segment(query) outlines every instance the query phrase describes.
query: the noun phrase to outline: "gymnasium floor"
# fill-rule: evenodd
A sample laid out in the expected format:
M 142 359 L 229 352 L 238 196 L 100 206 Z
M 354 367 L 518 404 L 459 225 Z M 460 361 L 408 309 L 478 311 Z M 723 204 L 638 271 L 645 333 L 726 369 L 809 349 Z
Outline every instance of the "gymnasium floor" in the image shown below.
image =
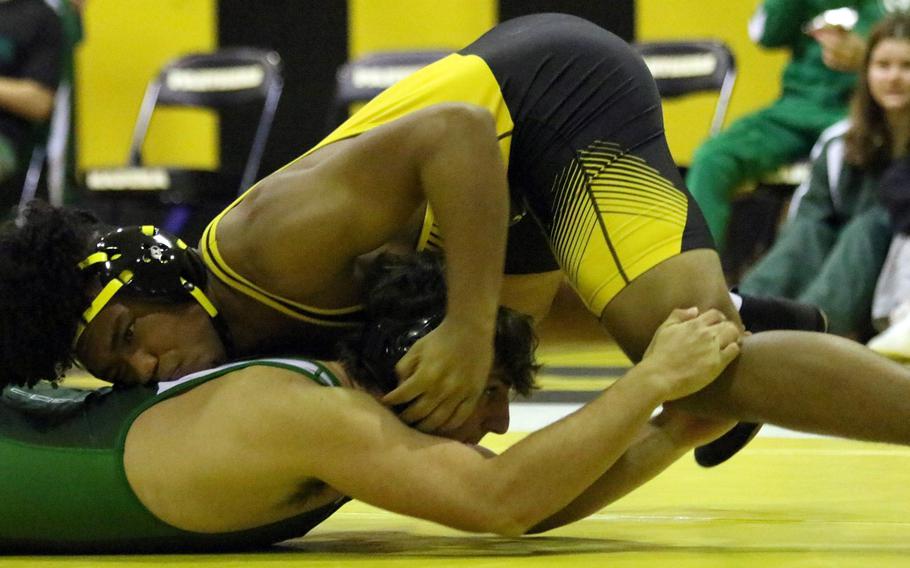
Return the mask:
M 596 566 L 648 568 L 653 567 L 889 567 L 910 565 L 910 449 L 801 435 L 767 427 L 758 439 L 732 461 L 714 470 L 700 469 L 688 455 L 654 481 L 588 519 L 544 535 L 514 539 L 461 533 L 426 522 L 398 516 L 358 503 L 349 504 L 308 535 L 259 553 L 210 555 L 74 557 L 8 557 L 0 559 L 0 567 L 82 568 L 166 566 L 172 568 L 230 567 L 259 568 L 287 567 L 490 568 L 512 566 L 561 568 Z M 593 323 L 573 316 L 571 325 L 544 326 L 541 359 L 550 366 L 541 381 L 544 390 L 531 401 L 513 404 L 513 430 L 509 435 L 489 437 L 484 444 L 500 452 L 524 435 L 567 412 L 602 389 L 627 362 L 617 350 L 591 336 Z

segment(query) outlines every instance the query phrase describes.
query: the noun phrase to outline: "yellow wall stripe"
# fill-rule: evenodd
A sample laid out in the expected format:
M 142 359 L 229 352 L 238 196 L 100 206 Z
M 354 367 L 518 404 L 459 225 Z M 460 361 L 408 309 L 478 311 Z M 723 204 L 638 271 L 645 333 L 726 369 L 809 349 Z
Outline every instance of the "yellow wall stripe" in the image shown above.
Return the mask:
M 147 83 L 169 59 L 193 51 L 209 51 L 217 46 L 216 0 L 94 0 L 87 2 L 84 15 L 85 39 L 77 55 L 76 81 L 79 148 L 78 164 L 81 168 L 125 163 L 133 127 Z M 215 114 L 197 110 L 169 111 L 155 117 L 145 153 L 148 163 L 183 165 L 206 168 L 216 167 L 218 160 L 218 123 Z
M 739 73 L 726 124 L 736 117 L 766 105 L 778 95 L 780 86 L 780 74 L 788 54 L 782 50 L 768 51 L 755 46 L 747 36 L 747 23 L 759 1 L 740 2 L 725 0 L 699 0 L 695 9 L 692 0 L 636 0 L 636 39 L 642 41 L 668 39 L 719 39 L 730 45 L 736 57 Z M 689 165 L 694 149 L 706 138 L 716 96 L 706 94 L 664 104 L 664 113 L 669 144 L 675 160 L 682 165 Z
M 490 28 L 496 23 L 498 15 L 498 0 L 349 0 L 349 52 L 351 59 L 373 51 L 424 48 L 449 48 L 456 49 L 462 47 Z

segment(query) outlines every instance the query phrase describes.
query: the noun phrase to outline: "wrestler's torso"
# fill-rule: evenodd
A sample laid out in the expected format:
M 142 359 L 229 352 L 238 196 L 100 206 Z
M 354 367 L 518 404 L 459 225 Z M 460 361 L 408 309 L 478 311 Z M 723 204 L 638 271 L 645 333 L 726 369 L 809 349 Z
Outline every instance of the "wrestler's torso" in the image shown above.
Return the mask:
M 239 199 L 209 226 L 201 243 L 202 253 L 214 277 L 215 297 L 220 301 L 241 353 L 278 352 L 289 349 L 310 351 L 315 347 L 321 356 L 323 345 L 358 325 L 364 267 L 380 252 L 408 252 L 433 246 L 439 237 L 425 200 L 418 201 L 407 213 L 398 215 L 399 224 L 392 235 L 386 234 L 369 250 L 350 250 L 348 240 L 361 237 L 368 227 L 351 225 L 349 211 L 370 206 L 365 203 L 335 200 L 340 196 L 381 186 L 391 194 L 422 194 L 419 180 L 406 162 L 395 162 L 396 148 L 390 144 L 385 154 L 394 158 L 370 155 L 358 160 L 356 150 L 369 136 L 374 140 L 395 127 L 396 120 L 441 103 L 462 102 L 487 107 L 496 118 L 503 158 L 507 160 L 512 123 L 495 79 L 480 57 L 455 55 L 421 71 L 378 96 L 311 151 L 265 179 Z M 380 215 L 382 204 L 373 208 Z
M 659 95 L 647 67 L 625 42 L 593 24 L 565 15 L 542 15 L 507 21 L 462 50 L 411 75 L 376 97 L 308 153 L 251 189 L 209 225 L 201 243 L 203 255 L 214 276 L 235 293 L 262 302 L 290 318 L 314 325 L 314 331 L 357 324 L 358 260 L 397 239 L 414 249 L 442 247 L 442 235 L 425 200 L 412 204 L 406 215 L 398 214 L 395 237 L 386 236 L 369 247 L 353 248 L 350 242 L 370 235 L 368 214 L 386 216 L 400 194 L 423 190 L 401 161 L 408 138 L 399 136 L 397 143 L 375 144 L 420 113 L 454 102 L 485 108 L 493 120 L 500 151 L 507 173 L 514 212 L 531 212 L 509 228 L 504 273 L 521 275 L 523 280 L 547 280 L 529 311 L 542 312 L 555 291 L 553 274 L 561 268 L 596 315 L 631 281 L 665 259 L 687 249 L 711 246 L 700 215 L 689 199 L 664 141 Z M 292 327 L 268 323 L 256 331 L 274 337 Z M 372 145 L 382 151 L 357 152 Z M 373 190 L 387 201 L 371 199 Z M 301 345 L 306 349 L 309 337 L 303 335 Z M 358 226 L 349 220 L 359 213 Z M 360 195 L 345 202 L 343 195 Z M 250 319 L 243 314 L 236 323 Z
M 116 390 L 91 397 L 66 416 L 42 417 L 33 407 L 24 413 L 0 403 L 0 456 L 5 464 L 0 476 L 0 547 L 2 551 L 62 552 L 149 551 L 240 548 L 268 544 L 303 534 L 323 520 L 343 502 L 337 492 L 316 481 L 287 486 L 286 498 L 296 509 L 296 514 L 276 518 L 276 522 L 236 531 L 209 534 L 178 529 L 150 513 L 145 503 L 138 499 L 133 479 L 129 479 L 123 462 L 129 433 L 135 420 L 164 402 L 180 399 L 224 374 L 251 365 L 247 361 L 201 372 L 155 387 L 136 387 Z M 337 384 L 324 368 L 307 361 L 276 361 L 259 363 L 293 370 L 315 381 L 312 386 Z M 162 431 L 162 436 L 180 436 L 175 425 Z M 167 471 L 159 462 L 154 467 Z

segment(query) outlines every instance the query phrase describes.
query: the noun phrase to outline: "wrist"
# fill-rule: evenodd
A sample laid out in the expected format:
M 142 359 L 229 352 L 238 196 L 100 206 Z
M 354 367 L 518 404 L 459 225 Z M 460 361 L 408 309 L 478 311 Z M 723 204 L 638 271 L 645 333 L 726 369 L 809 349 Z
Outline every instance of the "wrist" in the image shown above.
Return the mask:
M 475 305 L 469 310 L 462 310 L 449 306 L 443 323 L 448 323 L 449 325 L 457 327 L 457 329 L 483 335 L 490 335 L 494 332 L 495 328 L 498 307 L 495 306 L 491 309 L 478 309 Z
M 671 371 L 661 364 L 650 359 L 645 359 L 633 367 L 621 380 L 635 383 L 646 392 L 648 397 L 653 401 L 655 407 L 661 404 L 670 398 L 673 392 L 672 385 Z

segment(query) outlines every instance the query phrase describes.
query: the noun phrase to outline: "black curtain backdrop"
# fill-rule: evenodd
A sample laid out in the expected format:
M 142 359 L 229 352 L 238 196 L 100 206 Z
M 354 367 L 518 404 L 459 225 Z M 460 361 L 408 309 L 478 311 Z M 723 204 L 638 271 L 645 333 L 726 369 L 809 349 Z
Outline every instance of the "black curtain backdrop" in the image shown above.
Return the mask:
M 347 60 L 348 38 L 347 2 L 343 0 L 271 0 L 267 3 L 244 0 L 220 0 L 218 11 L 219 45 L 224 46 L 250 46 L 272 48 L 282 56 L 284 68 L 284 89 L 260 169 L 260 178 L 279 168 L 317 143 L 326 133 L 326 119 L 333 94 L 336 69 Z M 220 153 L 222 164 L 240 167 L 245 162 L 257 115 L 251 108 L 249 112 L 231 113 L 221 118 Z

